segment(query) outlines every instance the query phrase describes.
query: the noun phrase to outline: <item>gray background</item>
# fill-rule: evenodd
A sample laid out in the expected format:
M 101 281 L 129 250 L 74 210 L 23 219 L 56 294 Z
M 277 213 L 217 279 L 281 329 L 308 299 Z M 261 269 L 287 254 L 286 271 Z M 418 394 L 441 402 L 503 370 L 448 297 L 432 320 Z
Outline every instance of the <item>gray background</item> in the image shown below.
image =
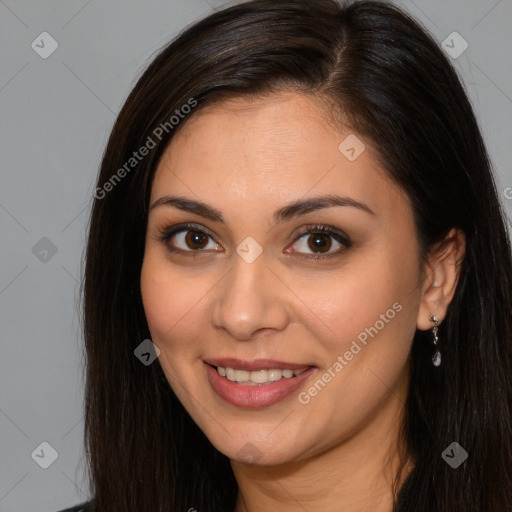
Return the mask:
M 221 0 L 108 0 L 33 1 L 0 0 L 0 131 L 1 172 L 0 207 L 2 254 L 0 281 L 1 334 L 0 383 L 0 512 L 31 511 L 54 511 L 90 498 L 82 448 L 83 414 L 82 342 L 78 311 L 78 286 L 88 217 L 97 170 L 108 134 L 122 103 L 152 54 L 185 26 L 227 3 Z M 512 210 L 511 134 L 512 94 L 512 30 L 512 0 L 405 0 L 398 3 L 422 21 L 441 44 L 455 30 L 469 43 L 468 49 L 453 61 L 463 80 L 479 120 L 497 173 L 500 194 L 509 216 Z M 43 32 L 48 32 L 59 43 L 56 51 L 44 60 L 30 45 Z M 51 451 L 40 444 L 47 441 L 59 455 L 46 470 L 36 463 L 51 462 Z

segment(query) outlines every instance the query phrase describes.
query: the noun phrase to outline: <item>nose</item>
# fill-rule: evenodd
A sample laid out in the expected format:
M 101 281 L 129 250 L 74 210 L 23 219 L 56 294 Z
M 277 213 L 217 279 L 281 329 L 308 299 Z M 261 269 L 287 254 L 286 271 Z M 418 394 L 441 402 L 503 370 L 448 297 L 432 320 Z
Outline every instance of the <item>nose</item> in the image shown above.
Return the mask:
M 290 312 L 287 308 L 287 302 L 290 298 L 286 293 L 286 288 L 269 267 L 263 254 L 252 263 L 248 263 L 236 255 L 232 270 L 222 279 L 218 285 L 216 297 L 212 304 L 211 317 L 211 322 L 214 328 L 225 332 L 238 341 L 246 341 L 253 340 L 257 332 L 261 335 L 267 334 L 271 331 L 283 331 L 290 321 Z

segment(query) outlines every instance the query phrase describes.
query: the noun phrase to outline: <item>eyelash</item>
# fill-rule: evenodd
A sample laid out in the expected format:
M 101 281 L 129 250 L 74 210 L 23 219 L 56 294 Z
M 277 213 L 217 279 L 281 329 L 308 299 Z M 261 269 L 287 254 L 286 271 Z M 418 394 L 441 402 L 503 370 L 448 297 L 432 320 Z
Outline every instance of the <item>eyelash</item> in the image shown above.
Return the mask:
M 323 234 L 328 235 L 344 246 L 333 253 L 325 254 L 311 254 L 301 257 L 307 260 L 315 260 L 324 259 L 340 255 L 340 253 L 350 248 L 352 244 L 350 240 L 345 234 L 326 225 L 312 225 L 307 227 L 296 235 L 292 245 L 303 237 L 308 234 Z M 207 252 L 202 250 L 192 250 L 185 251 L 168 245 L 167 242 L 175 235 L 181 232 L 188 231 L 197 232 L 209 237 L 216 243 L 212 234 L 207 230 L 196 224 L 187 223 L 169 227 L 165 227 L 160 230 L 158 234 L 158 240 L 166 244 L 169 251 L 182 254 L 190 252 L 192 257 L 196 257 L 201 252 Z

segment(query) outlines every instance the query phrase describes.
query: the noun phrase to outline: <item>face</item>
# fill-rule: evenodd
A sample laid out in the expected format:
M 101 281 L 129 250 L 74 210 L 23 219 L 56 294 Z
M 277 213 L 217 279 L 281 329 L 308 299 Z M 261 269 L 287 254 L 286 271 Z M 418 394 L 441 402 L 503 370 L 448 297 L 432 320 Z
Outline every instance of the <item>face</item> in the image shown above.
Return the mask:
M 173 139 L 159 163 L 153 180 L 141 282 L 143 302 L 153 342 L 161 350 L 158 360 L 174 392 L 215 447 L 234 461 L 277 464 L 306 459 L 333 448 L 368 425 L 403 387 L 407 363 L 418 314 L 420 272 L 419 251 L 409 199 L 388 180 L 367 140 L 355 139 L 349 130 L 335 129 L 315 99 L 290 92 L 255 100 L 232 99 L 206 108 L 187 121 Z

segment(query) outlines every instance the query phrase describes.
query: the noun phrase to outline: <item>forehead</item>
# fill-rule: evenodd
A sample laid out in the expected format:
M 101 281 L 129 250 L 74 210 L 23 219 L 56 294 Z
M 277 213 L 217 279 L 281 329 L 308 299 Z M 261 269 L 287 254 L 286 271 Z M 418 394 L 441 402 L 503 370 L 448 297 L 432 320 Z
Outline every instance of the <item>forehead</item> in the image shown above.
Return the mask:
M 390 181 L 379 163 L 372 147 L 348 129 L 334 126 L 320 102 L 311 97 L 298 93 L 280 93 L 257 99 L 239 98 L 219 102 L 195 113 L 180 129 L 172 140 L 158 165 L 153 182 L 151 202 L 165 194 L 176 193 L 197 196 L 214 204 L 234 204 L 238 202 L 255 203 L 261 206 L 298 199 L 308 195 L 335 193 L 360 198 L 364 197 L 373 209 L 378 209 L 397 201 L 400 191 Z M 339 148 L 347 139 L 358 152 L 365 148 L 357 158 L 351 161 Z

